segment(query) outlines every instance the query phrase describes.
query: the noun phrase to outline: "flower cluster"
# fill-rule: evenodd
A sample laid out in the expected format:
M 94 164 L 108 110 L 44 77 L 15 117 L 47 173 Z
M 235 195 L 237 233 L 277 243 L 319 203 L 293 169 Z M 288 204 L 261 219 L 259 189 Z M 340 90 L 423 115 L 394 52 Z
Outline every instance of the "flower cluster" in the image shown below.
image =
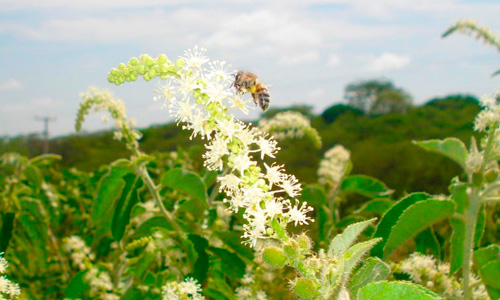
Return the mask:
M 287 138 L 293 139 L 306 137 L 310 139 L 316 148 L 321 148 L 322 141 L 320 136 L 316 129 L 312 127 L 309 119 L 299 112 L 293 111 L 288 111 L 276 114 L 273 118 L 267 119 L 261 119 L 258 124 L 258 126 L 262 131 L 267 132 L 278 140 L 283 140 Z
M 487 131 L 487 129 L 491 128 L 500 124 L 500 106 L 498 103 L 498 99 L 500 96 L 500 92 L 495 95 L 486 95 L 481 98 L 480 103 L 483 109 L 477 116 L 474 123 L 474 128 L 476 131 L 483 132 Z
M 108 272 L 99 269 L 93 266 L 85 275 L 85 279 L 89 282 L 90 288 L 90 294 L 93 298 L 91 299 L 110 300 L 119 300 L 120 298 L 119 296 L 113 293 L 114 286 L 112 282 L 111 278 Z M 97 295 L 100 298 L 96 298 Z
M 401 262 L 396 264 L 394 268 L 396 272 L 402 272 L 408 274 L 413 282 L 423 285 L 435 292 L 443 296 L 447 299 L 463 299 L 462 286 L 453 276 L 450 276 L 449 272 L 450 268 L 448 264 L 439 262 L 431 256 L 424 255 L 419 253 L 412 253 L 410 257 Z M 473 299 L 489 299 L 484 285 L 480 284 L 473 289 Z
M 15 283 L 11 281 L 5 276 L 0 276 L 0 299 L 12 299 L 16 298 L 20 295 L 21 291 L 18 285 L 18 284 Z M 5 273 L 6 270 L 8 266 L 8 262 L 1 255 L 4 253 L 0 253 L 0 273 Z
M 464 20 L 459 21 L 447 30 L 443 35 L 443 38 L 451 34 L 456 31 L 462 33 L 466 34 L 473 35 L 478 39 L 483 39 L 484 43 L 495 47 L 500 50 L 500 38 L 495 35 L 489 28 L 485 27 L 478 26 L 475 20 L 470 19 Z
M 120 129 L 114 132 L 114 137 L 118 140 L 125 139 L 128 147 L 136 149 L 138 148 L 138 144 L 137 140 L 141 138 L 141 133 L 138 131 L 131 128 L 135 123 L 134 119 L 127 120 L 125 105 L 122 100 L 114 99 L 112 94 L 107 91 L 101 91 L 94 87 L 92 87 L 86 92 L 80 95 L 82 99 L 77 115 L 76 123 L 75 127 L 77 131 L 80 131 L 85 117 L 91 110 L 98 111 L 108 111 L 116 122 L 115 125 Z
M 176 282 L 169 282 L 163 287 L 162 292 L 163 295 L 162 300 L 186 300 L 190 299 L 197 300 L 202 300 L 206 299 L 201 295 L 201 286 L 195 279 L 191 278 L 186 278 L 185 281 L 180 283 Z
M 79 270 L 83 270 L 88 268 L 92 263 L 95 258 L 95 254 L 92 252 L 90 247 L 86 246 L 85 242 L 78 236 L 72 235 L 74 236 L 67 237 L 63 239 L 63 246 L 65 251 L 69 253 L 73 264 L 78 267 Z
M 337 145 L 325 152 L 324 157 L 321 161 L 318 171 L 319 182 L 322 184 L 326 184 L 334 188 L 337 187 L 341 180 L 348 170 L 350 162 L 350 153 L 347 149 L 340 145 Z
M 168 61 L 164 63 L 175 67 L 169 71 L 172 75 L 166 77 L 165 83 L 159 88 L 156 100 L 163 99 L 164 105 L 175 118 L 176 123 L 183 123 L 183 129 L 192 130 L 192 138 L 198 135 L 207 140 L 207 152 L 203 155 L 207 169 L 214 171 L 226 171 L 217 179 L 220 183 L 220 190 L 226 192 L 228 202 L 233 211 L 245 209 L 244 217 L 249 223 L 244 225 L 245 232 L 243 236 L 250 245 L 255 246 L 258 239 L 274 236 L 270 224 L 272 220 L 278 221 L 283 228 L 287 223 L 306 224 L 312 220 L 305 214 L 313 209 L 305 203 L 299 204 L 297 200 L 289 200 L 284 197 L 296 198 L 301 190 L 300 185 L 295 177 L 285 173 L 282 166 L 258 163 L 258 157 L 261 161 L 266 157 L 274 158 L 278 149 L 276 141 L 257 129 L 237 120 L 227 112 L 229 105 L 246 113 L 250 99 L 246 100 L 231 87 L 231 73 L 225 62 L 211 61 L 205 56 L 205 49 L 195 48 L 186 52 L 174 64 Z M 118 72 L 113 76 L 121 76 L 122 72 Z
M 256 282 L 254 278 L 254 274 L 252 270 L 252 266 L 248 265 L 245 276 L 241 280 L 242 285 L 236 289 L 236 294 L 237 298 L 243 300 L 243 299 L 256 300 L 264 300 L 268 299 L 267 295 L 264 291 L 260 289 L 260 285 Z

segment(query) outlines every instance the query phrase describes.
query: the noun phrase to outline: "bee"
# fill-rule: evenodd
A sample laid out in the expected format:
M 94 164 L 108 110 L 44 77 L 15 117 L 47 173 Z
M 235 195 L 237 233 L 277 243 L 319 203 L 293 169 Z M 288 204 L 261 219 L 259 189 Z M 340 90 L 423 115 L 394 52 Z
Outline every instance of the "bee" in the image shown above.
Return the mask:
M 265 112 L 269 106 L 270 100 L 269 90 L 268 90 L 267 86 L 262 83 L 260 83 L 258 78 L 255 74 L 248 72 L 238 71 L 236 75 L 235 74 L 235 79 L 233 84 L 239 94 L 250 92 L 252 96 L 253 102 L 257 105 Z

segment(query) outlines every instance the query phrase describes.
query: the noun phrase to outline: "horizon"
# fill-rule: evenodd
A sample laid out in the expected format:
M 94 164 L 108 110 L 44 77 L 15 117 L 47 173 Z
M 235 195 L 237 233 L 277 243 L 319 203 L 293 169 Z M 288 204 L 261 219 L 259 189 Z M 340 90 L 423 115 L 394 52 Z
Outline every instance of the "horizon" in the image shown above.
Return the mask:
M 39 3 L 33 0 L 8 0 L 0 8 L 0 47 L 2 72 L 0 79 L 0 137 L 10 137 L 42 133 L 43 123 L 35 120 L 35 116 L 58 118 L 50 125 L 52 137 L 74 134 L 74 123 L 81 93 L 91 86 L 108 89 L 125 102 L 129 116 L 136 118 L 138 129 L 173 121 L 152 99 L 159 83 L 139 81 L 116 87 L 106 81 L 107 72 L 120 63 L 145 53 L 155 56 L 164 53 L 173 59 L 195 45 L 206 47 L 209 58 L 227 60 L 236 69 L 252 71 L 270 86 L 271 108 L 281 108 L 296 105 L 312 105 L 316 114 L 342 100 L 344 87 L 355 80 L 386 79 L 410 93 L 416 106 L 432 99 L 454 94 L 471 94 L 478 97 L 495 92 L 500 82 L 500 76 L 490 77 L 500 67 L 500 57 L 495 50 L 463 35 L 455 35 L 443 40 L 440 35 L 459 19 L 470 18 L 500 34 L 500 4 L 492 1 L 404 1 L 382 0 L 376 1 L 318 0 L 305 3 L 298 1 L 255 2 L 243 1 L 231 2 L 223 0 L 207 3 L 199 1 L 182 2 L 150 0 L 141 2 L 127 1 L 84 1 L 68 2 L 52 0 Z M 93 115 L 85 122 L 83 130 L 91 132 L 111 129 L 112 124 L 102 124 L 99 115 Z M 253 110 L 245 119 L 258 119 L 260 111 Z

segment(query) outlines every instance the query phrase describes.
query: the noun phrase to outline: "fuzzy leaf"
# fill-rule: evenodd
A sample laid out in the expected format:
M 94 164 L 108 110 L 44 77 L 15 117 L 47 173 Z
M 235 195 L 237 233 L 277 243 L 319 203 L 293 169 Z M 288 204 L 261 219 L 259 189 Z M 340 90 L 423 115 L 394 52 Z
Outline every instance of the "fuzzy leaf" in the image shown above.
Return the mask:
M 408 195 L 397 202 L 385 213 L 378 225 L 373 237 L 380 237 L 384 239 L 374 247 L 371 252 L 371 256 L 376 256 L 382 258 L 383 254 L 383 250 L 386 242 L 389 237 L 392 228 L 397 222 L 401 214 L 410 206 L 420 201 L 430 198 L 430 195 L 423 193 L 415 193 Z
M 445 299 L 419 285 L 404 281 L 394 281 L 390 282 L 386 281 L 380 281 L 371 283 L 370 283 L 359 290 L 357 297 L 358 300 L 396 300 L 400 299 L 423 300 L 438 300 Z
M 338 257 L 342 255 L 347 252 L 349 248 L 353 244 L 362 232 L 371 224 L 373 224 L 376 219 L 372 219 L 365 221 L 361 222 L 350 225 L 341 233 L 334 237 L 329 246 L 328 252 L 328 256 L 333 258 Z
M 357 210 L 356 210 L 355 214 L 370 214 L 381 215 L 385 213 L 387 211 L 396 203 L 388 198 L 375 198 L 363 204 L 363 206 Z
M 414 204 L 407 208 L 401 215 L 397 222 L 393 227 L 384 247 L 384 257 L 388 257 L 398 248 L 408 240 L 412 238 L 426 228 L 452 215 L 455 210 L 455 202 L 448 200 L 440 200 L 428 199 L 430 200 L 421 201 Z
M 208 197 L 207 194 L 207 189 L 203 180 L 201 177 L 194 173 L 180 168 L 175 168 L 170 170 L 164 174 L 161 180 L 162 185 L 167 186 L 171 188 L 179 190 L 195 198 L 206 202 Z
M 350 274 L 354 268 L 360 261 L 363 256 L 376 244 L 382 239 L 377 238 L 373 239 L 367 241 L 356 244 L 349 248 L 345 254 L 344 253 L 345 265 L 343 271 L 349 279 Z
M 348 287 L 352 294 L 356 295 L 359 289 L 364 286 L 371 282 L 374 282 L 386 279 L 390 275 L 391 271 L 388 265 L 378 258 L 370 257 L 365 260 L 363 264 L 351 277 Z
M 428 151 L 436 152 L 448 157 L 456 162 L 465 169 L 465 163 L 468 153 L 467 149 L 462 141 L 456 138 L 447 138 L 443 140 L 440 140 L 414 141 L 414 145 L 415 144 L 419 146 Z
M 369 176 L 363 175 L 352 175 L 345 177 L 341 184 L 341 190 L 345 192 L 350 192 L 359 194 L 368 197 L 372 198 L 382 196 L 386 196 L 392 194 L 394 190 L 391 190 L 381 181 L 375 178 Z

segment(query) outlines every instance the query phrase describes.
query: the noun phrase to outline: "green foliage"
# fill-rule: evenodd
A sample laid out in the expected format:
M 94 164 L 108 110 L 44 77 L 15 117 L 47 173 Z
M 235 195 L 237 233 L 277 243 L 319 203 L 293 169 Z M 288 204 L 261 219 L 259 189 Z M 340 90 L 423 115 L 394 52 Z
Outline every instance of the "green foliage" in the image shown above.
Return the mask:
M 407 282 L 394 282 L 382 281 L 369 284 L 360 289 L 357 295 L 357 299 L 362 300 L 378 300 L 395 299 L 431 300 L 445 299 L 419 285 L 417 285 Z
M 436 152 L 448 157 L 456 162 L 463 168 L 465 168 L 465 163 L 468 153 L 468 152 L 463 142 L 456 138 L 448 138 L 444 140 L 437 140 L 417 141 L 413 142 L 419 146 L 426 150 Z
M 345 177 L 341 184 L 341 190 L 345 192 L 349 192 L 356 193 L 362 195 L 366 197 L 374 197 L 385 196 L 389 195 L 393 193 L 383 182 L 375 178 L 369 176 L 363 175 L 353 175 Z

